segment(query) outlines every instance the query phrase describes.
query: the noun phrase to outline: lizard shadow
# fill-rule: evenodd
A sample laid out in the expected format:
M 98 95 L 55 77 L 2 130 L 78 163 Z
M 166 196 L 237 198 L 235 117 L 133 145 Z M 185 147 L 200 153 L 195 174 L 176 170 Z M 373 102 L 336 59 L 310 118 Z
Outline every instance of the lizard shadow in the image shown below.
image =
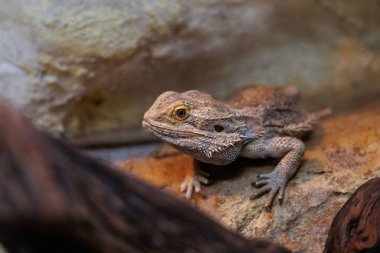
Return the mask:
M 238 157 L 235 161 L 230 164 L 226 165 L 217 165 L 202 163 L 200 164 L 199 168 L 210 175 L 210 179 L 213 181 L 227 180 L 239 178 L 246 170 L 250 170 L 258 168 L 262 168 L 270 166 L 270 171 L 275 167 L 279 160 L 271 158 L 263 159 L 253 159 Z M 260 172 L 263 172 L 263 169 L 260 169 Z

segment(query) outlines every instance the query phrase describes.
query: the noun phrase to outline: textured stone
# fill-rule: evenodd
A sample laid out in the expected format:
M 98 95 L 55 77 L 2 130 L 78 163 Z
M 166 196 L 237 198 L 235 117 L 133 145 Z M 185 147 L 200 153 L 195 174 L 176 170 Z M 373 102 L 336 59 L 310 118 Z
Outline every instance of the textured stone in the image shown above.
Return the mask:
M 211 186 L 203 187 L 203 194 L 196 195 L 192 202 L 227 227 L 249 237 L 258 237 L 273 240 L 297 252 L 322 252 L 330 225 L 336 213 L 356 188 L 371 178 L 380 176 L 380 106 L 379 101 L 367 101 L 367 106 L 358 108 L 352 111 L 332 115 L 322 121 L 320 127 L 306 140 L 307 150 L 304 157 L 304 161 L 294 179 L 289 182 L 282 207 L 276 200 L 272 212 L 266 212 L 262 207 L 266 196 L 252 202 L 249 197 L 255 189 L 251 187 L 251 183 L 259 173 L 272 171 L 276 163 L 272 160 L 254 160 L 242 159 L 228 166 L 205 166 L 205 170 L 210 172 L 212 178 L 216 178 L 216 182 Z M 134 174 L 160 187 L 164 187 L 175 194 L 179 195 L 178 189 L 187 172 L 192 169 L 192 159 L 188 156 L 180 154 L 171 154 L 164 150 L 163 154 L 169 154 L 160 158 L 152 156 L 128 160 L 120 164 L 121 168 Z
M 180 90 L 196 88 L 210 92 L 218 97 L 222 97 L 238 87 L 254 83 L 270 83 L 276 85 L 292 82 L 302 89 L 307 104 L 312 108 L 321 103 L 340 109 L 348 103 L 355 106 L 380 91 L 380 59 L 378 55 L 380 42 L 378 4 L 377 0 L 351 1 L 319 1 L 201 0 L 118 0 L 102 1 L 98 0 L 66 1 L 46 0 L 14 1 L 0 0 L 0 94 L 25 110 L 26 114 L 37 123 L 57 133 L 73 135 L 114 128 L 139 129 L 141 116 L 158 94 L 169 89 Z

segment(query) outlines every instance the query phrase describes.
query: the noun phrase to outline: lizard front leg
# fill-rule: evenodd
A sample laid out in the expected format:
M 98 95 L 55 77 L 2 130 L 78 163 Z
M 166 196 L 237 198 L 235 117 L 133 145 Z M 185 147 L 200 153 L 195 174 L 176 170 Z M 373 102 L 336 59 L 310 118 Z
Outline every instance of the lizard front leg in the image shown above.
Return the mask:
M 210 180 L 208 179 L 209 175 L 207 172 L 202 171 L 200 167 L 201 163 L 199 161 L 195 160 L 194 161 L 194 170 L 187 174 L 185 179 L 181 185 L 180 187 L 180 191 L 185 193 L 185 198 L 190 199 L 194 191 L 197 193 L 201 191 L 201 184 L 207 185 L 210 184 Z
M 258 158 L 273 157 L 275 158 L 282 157 L 276 168 L 270 173 L 258 175 L 258 180 L 253 185 L 256 187 L 261 188 L 251 196 L 252 200 L 258 198 L 264 194 L 269 192 L 269 195 L 265 203 L 265 208 L 270 209 L 277 194 L 280 202 L 282 202 L 286 186 L 289 180 L 296 172 L 301 162 L 301 160 L 305 150 L 305 145 L 301 140 L 290 137 L 276 137 L 269 139 L 256 141 L 248 144 L 242 150 L 240 155 L 249 158 Z

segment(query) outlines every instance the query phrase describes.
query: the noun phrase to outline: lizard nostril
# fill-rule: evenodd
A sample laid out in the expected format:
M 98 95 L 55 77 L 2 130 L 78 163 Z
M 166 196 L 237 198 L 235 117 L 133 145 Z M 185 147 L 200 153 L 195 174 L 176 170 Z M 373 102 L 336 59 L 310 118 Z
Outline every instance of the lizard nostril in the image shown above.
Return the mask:
M 215 125 L 214 128 L 215 131 L 218 132 L 222 132 L 224 129 L 224 127 L 220 125 Z

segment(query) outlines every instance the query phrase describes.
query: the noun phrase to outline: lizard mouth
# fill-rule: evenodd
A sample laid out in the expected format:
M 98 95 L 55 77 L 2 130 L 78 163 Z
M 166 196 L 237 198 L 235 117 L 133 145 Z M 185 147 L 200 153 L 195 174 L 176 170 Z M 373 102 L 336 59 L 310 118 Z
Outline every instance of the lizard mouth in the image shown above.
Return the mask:
M 150 127 L 150 124 L 147 120 L 143 119 L 142 124 L 143 129 L 147 131 L 149 131 Z
M 163 124 L 159 124 L 155 122 L 150 121 L 146 119 L 142 120 L 142 125 L 145 131 L 149 132 L 159 137 L 162 136 L 174 137 L 181 138 L 186 138 L 195 136 L 199 136 L 201 134 L 190 131 L 178 130 L 178 129 L 174 127 L 170 127 L 170 125 Z

